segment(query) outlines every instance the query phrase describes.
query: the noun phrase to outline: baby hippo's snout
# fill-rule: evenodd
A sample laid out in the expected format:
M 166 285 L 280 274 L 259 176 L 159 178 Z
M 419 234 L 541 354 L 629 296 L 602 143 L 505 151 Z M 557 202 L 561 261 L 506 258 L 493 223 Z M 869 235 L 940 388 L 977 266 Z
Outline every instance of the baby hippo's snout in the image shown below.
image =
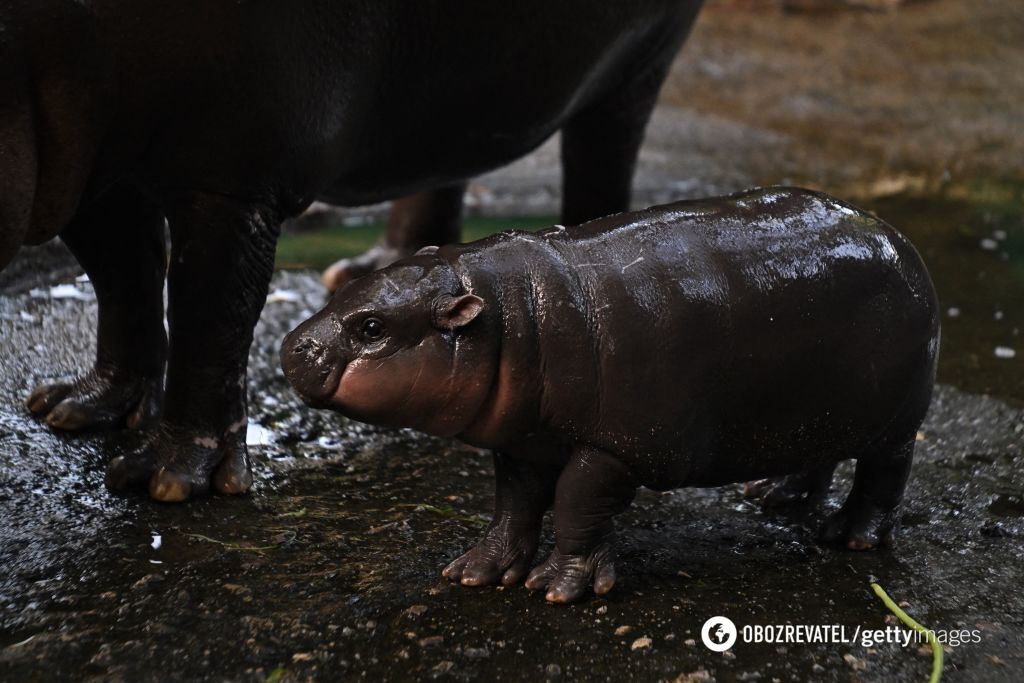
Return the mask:
M 338 332 L 338 325 L 333 316 L 328 314 L 314 316 L 297 327 L 284 338 L 281 351 L 281 363 L 286 377 L 307 403 L 316 407 L 325 407 L 336 392 L 346 363 Z

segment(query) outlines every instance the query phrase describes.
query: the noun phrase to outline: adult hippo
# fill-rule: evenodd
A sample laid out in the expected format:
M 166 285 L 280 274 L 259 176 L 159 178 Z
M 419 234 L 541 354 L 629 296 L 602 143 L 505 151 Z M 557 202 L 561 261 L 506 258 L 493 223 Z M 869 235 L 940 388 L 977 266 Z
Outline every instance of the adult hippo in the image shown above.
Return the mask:
M 700 0 L 639 0 L 629 3 L 556 2 L 476 3 L 220 0 L 131 3 L 115 0 L 0 0 L 0 268 L 25 244 L 38 244 L 60 234 L 95 285 L 99 308 L 96 366 L 76 380 L 42 385 L 30 394 L 27 407 L 54 428 L 69 431 L 121 426 L 152 426 L 148 447 L 110 462 L 106 484 L 115 491 L 148 482 L 151 497 L 176 502 L 211 489 L 230 494 L 247 490 L 252 481 L 245 446 L 247 352 L 270 278 L 279 224 L 318 198 L 352 206 L 414 194 L 398 206 L 402 222 L 431 243 L 457 219 L 463 182 L 529 152 L 557 130 L 563 132 L 564 221 L 572 223 L 626 209 L 635 158 L 661 83 L 700 6 Z M 162 285 L 167 273 L 169 339 L 163 325 Z M 168 272 L 163 236 L 165 218 L 172 237 Z

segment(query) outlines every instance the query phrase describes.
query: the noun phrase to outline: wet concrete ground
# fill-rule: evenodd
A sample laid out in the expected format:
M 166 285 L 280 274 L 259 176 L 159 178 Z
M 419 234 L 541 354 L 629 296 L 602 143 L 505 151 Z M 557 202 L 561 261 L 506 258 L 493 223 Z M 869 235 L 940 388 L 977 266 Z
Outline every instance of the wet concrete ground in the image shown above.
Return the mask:
M 948 680 L 1018 680 L 1024 672 L 1024 594 L 1019 591 L 1024 540 L 1024 473 L 1021 469 L 1024 415 L 1003 401 L 942 385 L 922 433 L 906 503 L 903 530 L 894 549 L 858 554 L 818 545 L 816 523 L 849 484 L 849 467 L 821 508 L 769 514 L 742 497 L 737 487 L 642 494 L 620 521 L 620 580 L 611 596 L 557 608 L 524 589 L 462 588 L 440 578 L 439 569 L 473 543 L 488 518 L 492 485 L 488 455 L 449 441 L 363 426 L 303 407 L 284 382 L 275 357 L 281 335 L 319 306 L 323 295 L 312 273 L 278 273 L 251 355 L 250 387 L 257 482 L 253 495 L 168 506 L 109 494 L 102 487 L 104 462 L 135 439 L 130 433 L 66 438 L 27 417 L 21 401 L 32 385 L 43 377 L 87 367 L 91 353 L 95 306 L 88 283 L 70 281 L 57 290 L 39 263 L 15 281 L 0 300 L 0 678 L 7 680 L 62 678 L 296 680 L 333 677 L 402 680 L 411 678 L 617 680 L 791 680 L 925 680 L 931 659 L 926 651 L 891 644 L 737 645 L 724 655 L 701 645 L 699 628 L 711 615 L 727 615 L 737 624 L 840 624 L 847 628 L 886 628 L 887 614 L 867 586 L 873 576 L 929 628 L 978 630 L 980 641 L 948 648 Z M 1005 366 L 1020 379 L 1020 363 Z
M 702 646 L 699 627 L 712 615 L 727 615 L 737 624 L 841 624 L 848 630 L 886 627 L 889 617 L 867 586 L 874 577 L 921 622 L 932 628 L 977 630 L 980 640 L 947 648 L 946 681 L 1017 681 L 1024 678 L 1024 470 L 1024 319 L 1024 218 L 1018 153 L 1024 140 L 1012 127 L 1022 104 L 1020 18 L 1011 0 L 913 2 L 898 13 L 784 17 L 774 12 L 731 12 L 745 2 L 723 0 L 704 15 L 663 97 L 641 165 L 639 203 L 732 190 L 754 182 L 796 181 L 823 187 L 866 205 L 910 235 L 931 268 L 944 310 L 940 386 L 919 443 L 898 542 L 893 548 L 860 555 L 817 544 L 816 525 L 849 486 L 850 467 L 843 469 L 832 494 L 819 508 L 770 513 L 743 499 L 737 487 L 642 494 L 620 521 L 620 580 L 611 596 L 557 608 L 524 589 L 462 588 L 440 579 L 439 569 L 473 543 L 487 521 L 492 487 L 489 456 L 449 441 L 363 426 L 303 407 L 282 379 L 275 356 L 281 335 L 319 306 L 323 296 L 312 273 L 279 273 L 257 334 L 250 370 L 251 440 L 258 480 L 252 495 L 169 506 L 107 494 L 102 485 L 104 463 L 138 438 L 130 433 L 61 437 L 28 417 L 21 401 L 37 380 L 85 369 L 91 361 L 95 313 L 91 292 L 58 245 L 27 252 L 0 276 L 0 680 L 329 679 L 848 681 L 926 680 L 931 655 L 893 644 L 738 644 L 722 655 Z M 557 196 L 556 151 L 550 144 L 516 166 L 478 182 L 472 197 L 479 211 L 552 212 Z

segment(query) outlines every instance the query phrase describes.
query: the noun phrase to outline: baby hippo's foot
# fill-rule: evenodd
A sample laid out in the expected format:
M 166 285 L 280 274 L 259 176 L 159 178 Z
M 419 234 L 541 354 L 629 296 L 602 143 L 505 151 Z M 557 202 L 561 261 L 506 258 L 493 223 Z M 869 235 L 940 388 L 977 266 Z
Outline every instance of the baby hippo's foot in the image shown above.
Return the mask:
M 835 466 L 822 467 L 779 477 L 759 480 L 745 484 L 743 494 L 747 498 L 760 499 L 763 505 L 770 507 L 782 506 L 807 501 L 812 501 L 826 494 L 831 484 Z
M 509 519 L 504 518 L 494 520 L 477 545 L 448 565 L 442 572 L 442 576 L 467 586 L 479 586 L 500 583 L 506 586 L 513 585 L 524 579 L 536 551 L 539 532 L 536 526 L 517 524 Z
M 111 491 L 122 492 L 147 486 L 150 497 L 162 502 L 178 502 L 207 493 L 211 490 L 226 494 L 235 494 L 247 491 L 251 487 L 252 477 L 245 442 L 244 421 L 242 426 L 219 437 L 195 434 L 163 423 L 147 445 L 133 452 L 115 458 L 109 463 L 106 474 L 106 485 Z
M 886 509 L 865 501 L 853 502 L 848 500 L 841 509 L 829 517 L 823 526 L 821 533 L 822 540 L 831 543 L 840 543 L 852 550 L 869 550 L 891 541 L 898 513 L 896 509 Z
M 27 407 L 33 414 L 44 419 L 52 428 L 67 431 L 80 431 L 119 427 L 125 425 L 131 428 L 141 428 L 151 425 L 159 413 L 162 396 L 162 378 L 115 371 L 103 371 L 95 369 L 74 380 L 41 384 L 34 389 L 26 400 Z
M 600 596 L 609 592 L 615 584 L 615 552 L 610 542 L 602 542 L 587 554 L 581 555 L 562 554 L 556 547 L 545 562 L 532 571 L 526 581 L 526 587 L 531 590 L 539 590 L 546 589 L 546 600 L 553 603 L 565 604 L 573 602 L 583 597 L 589 585 L 593 582 L 594 592 Z
M 387 266 L 400 259 L 412 255 L 416 249 L 404 250 L 387 244 L 381 241 L 362 254 L 353 258 L 347 258 L 336 261 L 322 273 L 322 282 L 329 292 L 333 293 L 352 280 Z

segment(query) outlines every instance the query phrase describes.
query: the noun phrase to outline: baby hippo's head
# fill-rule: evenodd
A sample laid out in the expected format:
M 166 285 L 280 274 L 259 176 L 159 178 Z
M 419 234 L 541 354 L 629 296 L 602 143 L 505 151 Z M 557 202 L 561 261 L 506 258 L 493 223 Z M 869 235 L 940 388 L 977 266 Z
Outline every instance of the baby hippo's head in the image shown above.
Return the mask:
M 355 419 L 374 424 L 412 427 L 439 435 L 457 435 L 474 417 L 484 397 L 478 389 L 490 383 L 485 335 L 481 333 L 485 303 L 480 297 L 468 292 L 448 262 L 431 253 L 422 253 L 353 281 L 341 288 L 324 308 L 285 336 L 280 356 L 286 377 L 307 403 L 315 407 L 330 408 Z

